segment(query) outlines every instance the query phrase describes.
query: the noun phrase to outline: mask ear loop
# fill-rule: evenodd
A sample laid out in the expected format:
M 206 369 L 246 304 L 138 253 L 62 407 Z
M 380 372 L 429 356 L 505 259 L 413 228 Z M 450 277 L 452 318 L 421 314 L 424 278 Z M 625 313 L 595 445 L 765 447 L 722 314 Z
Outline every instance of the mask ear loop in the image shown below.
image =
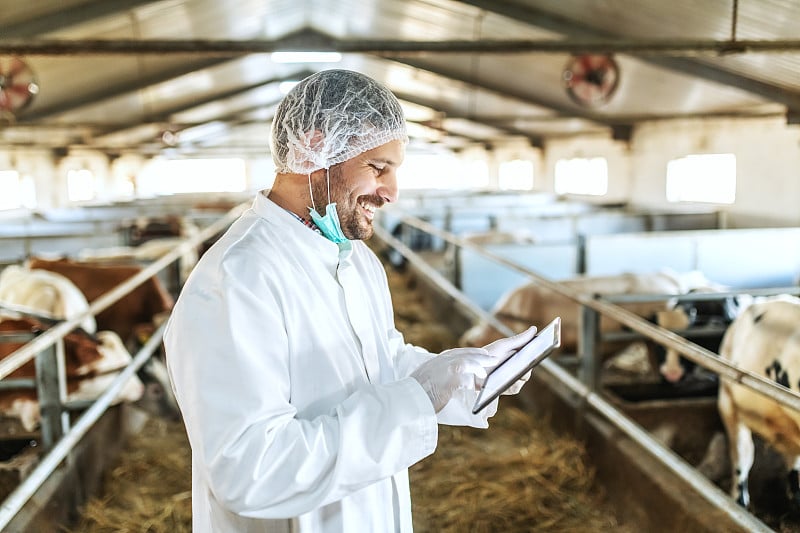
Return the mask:
M 331 202 L 330 186 L 329 169 L 327 168 L 325 169 L 326 173 L 327 190 L 328 198 L 328 202 L 326 203 L 330 204 Z
M 308 177 L 308 181 L 310 197 L 312 203 L 312 207 L 316 212 L 316 209 L 313 197 L 313 192 L 311 184 L 311 173 L 310 173 L 306 176 Z

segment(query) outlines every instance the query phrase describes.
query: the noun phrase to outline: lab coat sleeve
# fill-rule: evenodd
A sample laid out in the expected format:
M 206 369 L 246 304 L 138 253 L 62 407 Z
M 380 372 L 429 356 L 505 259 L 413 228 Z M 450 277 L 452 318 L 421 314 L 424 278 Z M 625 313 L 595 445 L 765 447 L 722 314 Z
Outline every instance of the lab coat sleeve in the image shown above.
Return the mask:
M 410 377 L 386 384 L 364 384 L 325 415 L 303 420 L 290 402 L 290 382 L 303 376 L 290 376 L 289 345 L 278 298 L 266 290 L 253 291 L 248 281 L 227 275 L 220 295 L 204 294 L 201 288 L 182 295 L 184 302 L 171 319 L 165 340 L 171 377 L 184 417 L 198 472 L 219 502 L 231 511 L 250 518 L 285 518 L 297 516 L 334 501 L 409 467 L 434 451 L 437 438 L 436 416 L 424 390 Z

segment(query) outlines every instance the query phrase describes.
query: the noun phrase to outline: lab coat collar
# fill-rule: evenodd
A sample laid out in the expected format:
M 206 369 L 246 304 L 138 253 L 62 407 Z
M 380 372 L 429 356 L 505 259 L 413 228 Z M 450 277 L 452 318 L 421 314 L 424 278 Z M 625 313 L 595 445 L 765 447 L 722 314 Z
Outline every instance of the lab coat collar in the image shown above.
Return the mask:
M 334 273 L 340 261 L 348 262 L 352 254 L 352 246 L 345 250 L 341 250 L 337 245 L 320 234 L 305 225 L 289 212 L 276 204 L 267 197 L 271 190 L 265 189 L 256 195 L 252 208 L 258 216 L 276 227 L 277 231 L 286 236 L 288 243 L 312 248 L 315 252 Z

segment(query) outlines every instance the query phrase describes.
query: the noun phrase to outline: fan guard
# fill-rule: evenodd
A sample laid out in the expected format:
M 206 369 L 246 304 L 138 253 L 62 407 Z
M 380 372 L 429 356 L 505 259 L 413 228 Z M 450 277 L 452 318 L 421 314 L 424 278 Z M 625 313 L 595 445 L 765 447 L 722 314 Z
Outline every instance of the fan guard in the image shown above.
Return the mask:
M 583 54 L 571 58 L 564 69 L 562 76 L 564 86 L 570 98 L 577 104 L 587 107 L 595 107 L 606 104 L 610 99 L 616 90 L 619 82 L 619 69 L 617 63 L 610 55 L 600 54 Z
M 17 57 L 0 57 L 0 112 L 15 115 L 30 104 L 33 98 L 38 93 L 39 88 L 32 70 L 24 61 Z

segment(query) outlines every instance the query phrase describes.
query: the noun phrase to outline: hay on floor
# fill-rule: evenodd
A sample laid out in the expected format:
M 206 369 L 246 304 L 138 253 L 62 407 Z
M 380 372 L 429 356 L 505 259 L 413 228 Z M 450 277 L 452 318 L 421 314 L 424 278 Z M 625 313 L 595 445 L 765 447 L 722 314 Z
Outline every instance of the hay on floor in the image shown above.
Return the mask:
M 129 441 L 113 467 L 105 474 L 103 495 L 91 498 L 81 510 L 81 521 L 73 528 L 63 528 L 64 532 L 79 533 L 143 532 L 152 533 L 191 533 L 191 457 L 187 439 L 181 422 L 169 422 L 156 418 L 150 418 L 139 433 Z

